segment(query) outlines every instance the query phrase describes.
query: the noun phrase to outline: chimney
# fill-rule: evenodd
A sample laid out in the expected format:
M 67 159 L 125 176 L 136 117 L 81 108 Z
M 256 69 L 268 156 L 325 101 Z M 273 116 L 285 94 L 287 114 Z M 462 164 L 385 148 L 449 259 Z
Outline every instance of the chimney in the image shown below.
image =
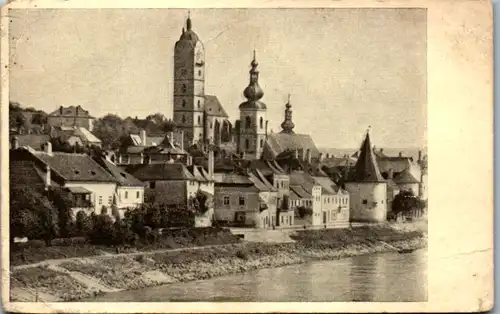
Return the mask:
M 383 153 L 384 149 L 382 148 L 380 148 L 379 151 L 381 154 Z
M 422 152 L 423 151 L 419 150 L 418 155 L 418 162 L 421 163 L 422 159 Z
M 191 166 L 193 164 L 192 157 L 191 155 L 187 155 L 187 166 Z
M 142 129 L 141 128 L 140 133 L 141 145 L 144 146 L 146 146 L 146 130 Z
M 305 158 L 308 164 L 311 164 L 311 153 L 310 149 L 307 149 L 306 151 Z
M 60 113 L 62 116 L 63 112 L 63 106 L 60 106 Z
M 209 149 L 208 158 L 208 171 L 209 177 L 212 181 L 214 178 L 214 152 L 213 148 L 211 148 Z
M 329 153 L 326 154 L 326 159 L 329 159 L 330 157 Z
M 388 170 L 388 179 L 393 179 L 393 169 L 392 168 Z
M 403 153 L 401 152 L 399 152 L 398 156 L 401 157 L 403 157 Z
M 49 189 L 47 188 L 50 187 L 51 183 L 51 175 L 50 166 L 48 165 L 46 165 L 45 182 L 44 181 L 45 185 L 45 189 Z
M 52 146 L 51 142 L 47 142 L 45 145 L 44 150 L 45 153 L 49 155 L 52 155 Z
M 13 136 L 11 140 L 11 149 L 17 149 L 19 146 L 19 140 L 17 136 Z

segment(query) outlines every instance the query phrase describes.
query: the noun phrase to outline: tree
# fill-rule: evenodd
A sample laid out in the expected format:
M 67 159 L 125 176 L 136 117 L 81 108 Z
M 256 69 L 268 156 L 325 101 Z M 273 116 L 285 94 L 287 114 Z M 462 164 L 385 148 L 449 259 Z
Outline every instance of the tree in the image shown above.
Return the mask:
M 103 147 L 108 147 L 112 149 L 116 149 L 120 147 L 120 141 L 126 133 L 123 120 L 119 116 L 111 114 L 108 115 L 96 120 L 93 128 L 93 132 L 102 142 Z
M 189 210 L 198 215 L 203 214 L 212 206 L 212 202 L 213 202 L 207 195 L 199 190 L 198 190 L 195 196 L 190 197 L 188 202 L 188 206 Z
M 37 111 L 32 117 L 31 122 L 32 124 L 43 125 L 47 124 L 48 120 L 48 116 L 45 112 L 41 111 Z
M 161 127 L 162 131 L 166 133 L 169 132 L 175 131 L 177 129 L 177 125 L 173 120 L 169 119 L 168 119 L 163 122 Z
M 88 237 L 91 243 L 96 244 L 102 244 L 109 245 L 113 243 L 113 223 L 112 218 L 106 214 L 94 215 L 94 222 L 92 230 L 89 231 Z
M 70 237 L 74 235 L 76 231 L 75 223 L 73 220 L 73 215 L 72 211 L 73 203 L 70 193 L 67 192 L 59 188 L 52 188 L 49 194 L 49 198 L 52 203 L 57 211 L 58 215 L 60 235 L 62 237 Z
M 76 232 L 79 236 L 83 236 L 87 234 L 92 228 L 92 221 L 90 217 L 82 210 L 81 210 L 77 212 L 76 217 L 76 221 L 75 226 Z
M 416 196 L 412 190 L 405 190 L 399 192 L 395 197 L 392 203 L 392 211 L 396 214 L 401 213 L 405 214 L 410 212 L 416 209 L 423 209 L 422 206 L 426 203 L 422 203 L 420 199 Z
M 310 207 L 300 206 L 298 207 L 297 208 L 297 212 L 299 217 L 302 218 L 312 216 L 313 212 L 313 211 Z

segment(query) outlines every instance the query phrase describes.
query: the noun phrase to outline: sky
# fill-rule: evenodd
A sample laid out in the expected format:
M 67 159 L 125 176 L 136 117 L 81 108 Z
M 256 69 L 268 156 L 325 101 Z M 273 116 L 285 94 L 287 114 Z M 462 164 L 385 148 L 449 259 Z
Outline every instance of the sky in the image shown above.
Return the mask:
M 205 93 L 218 96 L 233 123 L 239 116 L 238 105 L 244 101 L 243 90 L 248 85 L 250 64 L 255 48 L 260 72 L 259 83 L 265 92 L 262 101 L 267 104 L 269 127 L 274 132 L 280 132 L 287 98 L 290 93 L 296 133 L 309 133 L 319 147 L 353 148 L 359 146 L 369 125 L 373 144 L 379 147 L 422 147 L 427 145 L 427 15 L 424 9 L 191 9 L 190 13 L 194 30 L 204 44 L 206 67 Z M 188 14 L 188 9 L 11 9 L 10 38 L 10 99 L 51 113 L 60 106 L 79 105 L 98 118 L 112 112 L 124 118 L 128 116 L 143 118 L 158 111 L 171 118 L 173 114 L 173 52 Z

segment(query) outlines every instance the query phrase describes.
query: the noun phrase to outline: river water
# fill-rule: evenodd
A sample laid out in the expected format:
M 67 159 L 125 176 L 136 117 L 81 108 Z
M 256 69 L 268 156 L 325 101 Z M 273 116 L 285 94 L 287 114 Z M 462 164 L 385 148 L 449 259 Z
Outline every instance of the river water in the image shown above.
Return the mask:
M 403 254 L 395 253 L 386 253 L 360 256 L 332 261 L 321 261 L 270 269 L 265 269 L 239 274 L 185 283 L 178 283 L 130 291 L 111 293 L 97 297 L 92 301 L 125 302 L 154 302 L 193 301 L 264 302 L 318 301 L 331 302 L 353 301 L 376 302 L 427 302 L 427 250 L 420 250 L 412 253 Z

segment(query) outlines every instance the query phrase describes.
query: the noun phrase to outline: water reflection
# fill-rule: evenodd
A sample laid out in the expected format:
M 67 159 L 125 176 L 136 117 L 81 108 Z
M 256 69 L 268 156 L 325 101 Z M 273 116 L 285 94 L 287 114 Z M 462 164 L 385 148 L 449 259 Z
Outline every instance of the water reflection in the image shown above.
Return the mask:
M 334 261 L 324 261 L 272 269 L 266 269 L 240 274 L 187 283 L 173 284 L 134 291 L 130 291 L 106 294 L 92 301 L 110 301 L 114 302 L 127 301 L 138 302 L 142 301 L 153 302 L 178 301 L 259 301 L 266 302 L 282 301 L 324 301 L 328 302 L 357 301 L 398 302 L 421 301 L 427 301 L 427 251 L 420 251 L 408 254 L 388 253 L 362 256 Z

